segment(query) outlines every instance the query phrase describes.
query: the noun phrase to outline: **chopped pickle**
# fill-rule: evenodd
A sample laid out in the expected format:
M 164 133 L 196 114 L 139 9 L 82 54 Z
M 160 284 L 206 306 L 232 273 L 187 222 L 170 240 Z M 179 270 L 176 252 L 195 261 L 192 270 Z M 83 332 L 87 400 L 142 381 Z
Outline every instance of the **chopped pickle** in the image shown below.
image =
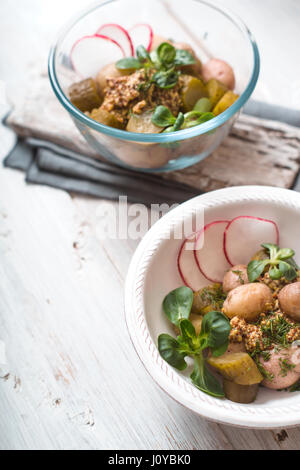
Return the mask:
M 228 89 L 226 86 L 215 79 L 210 79 L 207 83 L 206 85 L 206 89 L 213 108 L 214 108 L 219 101 L 224 96 Z
M 259 384 L 247 385 L 241 385 L 229 380 L 224 379 L 223 384 L 223 388 L 226 398 L 233 402 L 245 404 L 252 403 L 256 398 L 258 392 Z
M 244 352 L 239 352 L 235 353 L 226 353 L 219 357 L 212 357 L 208 359 L 208 363 L 218 371 L 224 377 L 229 380 L 233 381 L 238 384 L 243 385 L 251 385 L 259 383 L 263 380 L 263 376 L 258 369 L 255 363 L 248 353 Z
M 181 78 L 182 87 L 181 96 L 182 94 L 183 110 L 186 112 L 191 111 L 194 107 L 198 100 L 203 97 L 207 97 L 207 93 L 206 88 L 202 79 L 198 78 L 188 75 L 182 75 Z
M 194 313 L 203 315 L 213 310 L 221 310 L 223 303 L 225 299 L 225 296 L 222 290 L 221 284 L 216 283 L 212 285 L 205 287 L 198 291 L 194 293 L 194 297 L 192 307 L 192 312 Z
M 127 125 L 126 130 L 130 132 L 145 133 L 160 133 L 162 130 L 162 128 L 157 126 L 153 124 L 151 120 L 153 113 L 148 111 L 141 114 L 133 114 L 131 115 Z
M 110 113 L 101 107 L 97 109 L 93 109 L 89 116 L 90 117 L 100 123 L 111 127 L 122 129 L 124 128 L 124 125 L 117 118 L 114 113 Z
M 234 93 L 231 91 L 227 91 L 225 94 L 216 105 L 213 110 L 213 112 L 216 116 L 222 113 L 232 105 L 239 97 L 239 95 Z
M 194 107 L 194 110 L 203 113 L 210 112 L 212 108 L 212 104 L 209 98 L 203 97 L 198 100 Z
M 89 78 L 74 84 L 70 86 L 69 91 L 70 100 L 74 106 L 75 106 L 83 112 L 90 111 L 101 106 L 102 100 L 97 90 L 96 82 L 91 78 Z

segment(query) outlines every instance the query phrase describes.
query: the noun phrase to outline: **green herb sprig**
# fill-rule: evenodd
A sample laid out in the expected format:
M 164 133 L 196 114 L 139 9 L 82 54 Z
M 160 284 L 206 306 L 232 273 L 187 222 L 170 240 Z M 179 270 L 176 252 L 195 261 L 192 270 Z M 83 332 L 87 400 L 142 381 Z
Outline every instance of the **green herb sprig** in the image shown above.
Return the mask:
M 281 368 L 280 374 L 282 377 L 286 377 L 289 371 L 293 370 L 296 366 L 296 365 L 291 363 L 288 359 L 283 359 L 281 356 L 279 359 L 280 370 Z
M 300 380 L 298 381 L 290 387 L 289 391 L 292 392 L 296 392 L 300 391 Z
M 266 267 L 269 267 L 269 275 L 272 280 L 276 280 L 283 277 L 289 281 L 294 280 L 297 276 L 297 271 L 298 267 L 295 263 L 293 259 L 295 253 L 292 249 L 288 248 L 284 248 L 280 249 L 276 244 L 265 243 L 261 245 L 265 250 L 269 257 L 265 259 L 261 260 L 253 260 L 248 264 L 247 271 L 249 282 L 253 282 L 259 278 L 264 271 Z
M 197 335 L 194 327 L 189 318 L 190 313 L 193 301 L 193 291 L 189 288 L 184 286 L 170 292 L 165 298 L 163 302 L 163 308 L 166 315 L 173 324 L 179 328 L 180 334 L 177 339 L 167 334 L 161 334 L 158 338 L 158 347 L 161 357 L 172 366 L 179 370 L 183 370 L 188 366 L 185 359 L 188 355 L 194 359 L 194 368 L 190 377 L 194 385 L 202 391 L 214 397 L 225 397 L 221 384 L 209 370 L 203 352 L 205 349 L 210 348 L 213 356 L 216 357 L 222 355 L 227 350 L 229 338 L 230 326 L 229 320 L 220 312 L 216 311 L 212 311 L 206 314 L 203 318 L 200 334 Z
M 181 49 L 177 49 L 169 43 L 164 42 L 154 51 L 150 55 L 145 47 L 141 45 L 136 48 L 136 58 L 132 57 L 122 59 L 116 62 L 116 68 L 123 70 L 135 70 L 144 69 L 147 76 L 150 69 L 154 72 L 149 81 L 149 83 L 155 83 L 159 88 L 168 89 L 173 87 L 177 84 L 180 74 L 180 67 L 188 65 L 192 65 L 196 63 L 195 59 L 189 51 Z
M 178 114 L 177 119 L 168 108 L 162 105 L 158 105 L 155 109 L 151 119 L 153 124 L 157 125 L 156 126 L 165 128 L 164 132 L 173 132 L 182 129 L 190 128 L 203 123 L 215 117 L 213 113 L 209 112 L 190 111 L 184 114 L 180 113 Z

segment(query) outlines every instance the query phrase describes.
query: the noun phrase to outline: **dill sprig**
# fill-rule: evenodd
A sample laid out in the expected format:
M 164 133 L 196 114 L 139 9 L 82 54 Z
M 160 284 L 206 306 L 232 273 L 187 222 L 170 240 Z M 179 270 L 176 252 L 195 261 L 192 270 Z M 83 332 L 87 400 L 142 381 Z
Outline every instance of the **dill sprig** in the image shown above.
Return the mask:
M 289 371 L 293 370 L 296 366 L 288 361 L 288 359 L 283 359 L 281 356 L 279 359 L 279 362 L 281 370 L 280 374 L 282 377 L 286 377 Z
M 221 285 L 213 285 L 215 286 L 203 288 L 201 292 L 201 298 L 202 300 L 205 304 L 213 306 L 213 308 L 218 309 L 220 310 L 223 306 L 223 304 L 226 298 L 226 294 L 223 291 Z
M 273 344 L 281 345 L 283 347 L 288 347 L 287 333 L 291 330 L 294 326 L 285 319 L 283 315 L 276 314 L 275 316 L 271 316 L 265 319 L 265 321 L 260 325 L 263 335 L 265 339 L 266 346 L 270 346 Z

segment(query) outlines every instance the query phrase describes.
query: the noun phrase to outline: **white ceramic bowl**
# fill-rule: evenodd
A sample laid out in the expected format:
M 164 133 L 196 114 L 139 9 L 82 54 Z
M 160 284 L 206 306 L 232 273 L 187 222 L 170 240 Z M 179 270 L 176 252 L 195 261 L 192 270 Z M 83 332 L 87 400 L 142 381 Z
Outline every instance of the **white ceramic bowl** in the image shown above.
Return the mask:
M 181 241 L 170 236 L 178 226 L 204 208 L 205 214 L 205 223 L 220 219 L 230 219 L 239 215 L 252 215 L 274 220 L 278 225 L 280 233 L 280 245 L 296 249 L 296 261 L 300 262 L 300 195 L 293 191 L 270 187 L 246 186 L 218 190 L 195 198 L 172 210 L 153 226 L 141 242 L 132 260 L 127 278 L 125 292 L 125 303 L 126 319 L 130 335 L 136 351 L 147 370 L 159 386 L 169 395 L 181 404 L 210 420 L 247 428 L 269 428 L 288 427 L 300 425 L 300 392 L 281 392 L 260 388 L 257 400 L 253 404 L 247 405 L 236 404 L 225 399 L 216 399 L 196 389 L 190 382 L 189 375 L 191 371 L 179 372 L 167 364 L 160 356 L 157 347 L 157 336 L 163 332 L 173 334 L 171 327 L 162 311 L 162 300 L 169 291 L 183 284 L 177 270 L 176 260 Z

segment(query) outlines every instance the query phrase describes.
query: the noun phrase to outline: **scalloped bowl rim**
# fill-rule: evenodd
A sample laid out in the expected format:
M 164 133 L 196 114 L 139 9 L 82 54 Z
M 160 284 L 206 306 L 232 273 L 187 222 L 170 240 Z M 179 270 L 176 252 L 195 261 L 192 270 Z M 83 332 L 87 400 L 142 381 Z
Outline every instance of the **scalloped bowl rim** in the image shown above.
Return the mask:
M 226 8 L 221 7 L 206 0 L 197 0 L 197 2 L 208 6 L 222 14 L 232 21 L 248 39 L 252 47 L 254 65 L 250 79 L 244 91 L 236 102 L 227 109 L 226 111 L 207 122 L 195 127 L 165 134 L 155 134 L 151 133 L 147 134 L 135 133 L 117 129 L 101 124 L 90 118 L 73 105 L 61 88 L 56 72 L 55 62 L 58 44 L 62 41 L 70 29 L 83 18 L 95 10 L 118 0 L 109 0 L 100 5 L 96 4 L 91 5 L 73 19 L 62 29 L 54 46 L 51 47 L 48 62 L 48 73 L 51 85 L 55 94 L 60 102 L 70 114 L 84 124 L 93 129 L 100 132 L 123 140 L 139 142 L 166 143 L 183 140 L 201 135 L 213 130 L 225 123 L 245 105 L 252 93 L 256 85 L 258 79 L 260 68 L 260 58 L 257 44 L 251 32 L 243 21 L 236 15 Z
M 189 383 L 174 369 L 162 359 L 152 338 L 147 323 L 144 304 L 144 286 L 147 273 L 150 268 L 152 258 L 174 226 L 180 223 L 200 205 L 206 209 L 224 204 L 228 205 L 245 201 L 256 201 L 272 203 L 279 207 L 293 209 L 298 212 L 300 218 L 300 195 L 292 190 L 263 186 L 242 186 L 217 190 L 196 197 L 182 204 L 164 216 L 149 230 L 140 243 L 132 259 L 127 275 L 125 287 L 125 317 L 128 330 L 134 347 L 140 359 L 148 372 L 160 388 L 176 401 L 205 418 L 212 421 L 244 428 L 263 429 L 273 429 L 281 427 L 295 427 L 300 425 L 300 394 L 296 405 L 271 406 L 265 405 L 256 408 L 250 405 L 242 405 L 208 396 Z

